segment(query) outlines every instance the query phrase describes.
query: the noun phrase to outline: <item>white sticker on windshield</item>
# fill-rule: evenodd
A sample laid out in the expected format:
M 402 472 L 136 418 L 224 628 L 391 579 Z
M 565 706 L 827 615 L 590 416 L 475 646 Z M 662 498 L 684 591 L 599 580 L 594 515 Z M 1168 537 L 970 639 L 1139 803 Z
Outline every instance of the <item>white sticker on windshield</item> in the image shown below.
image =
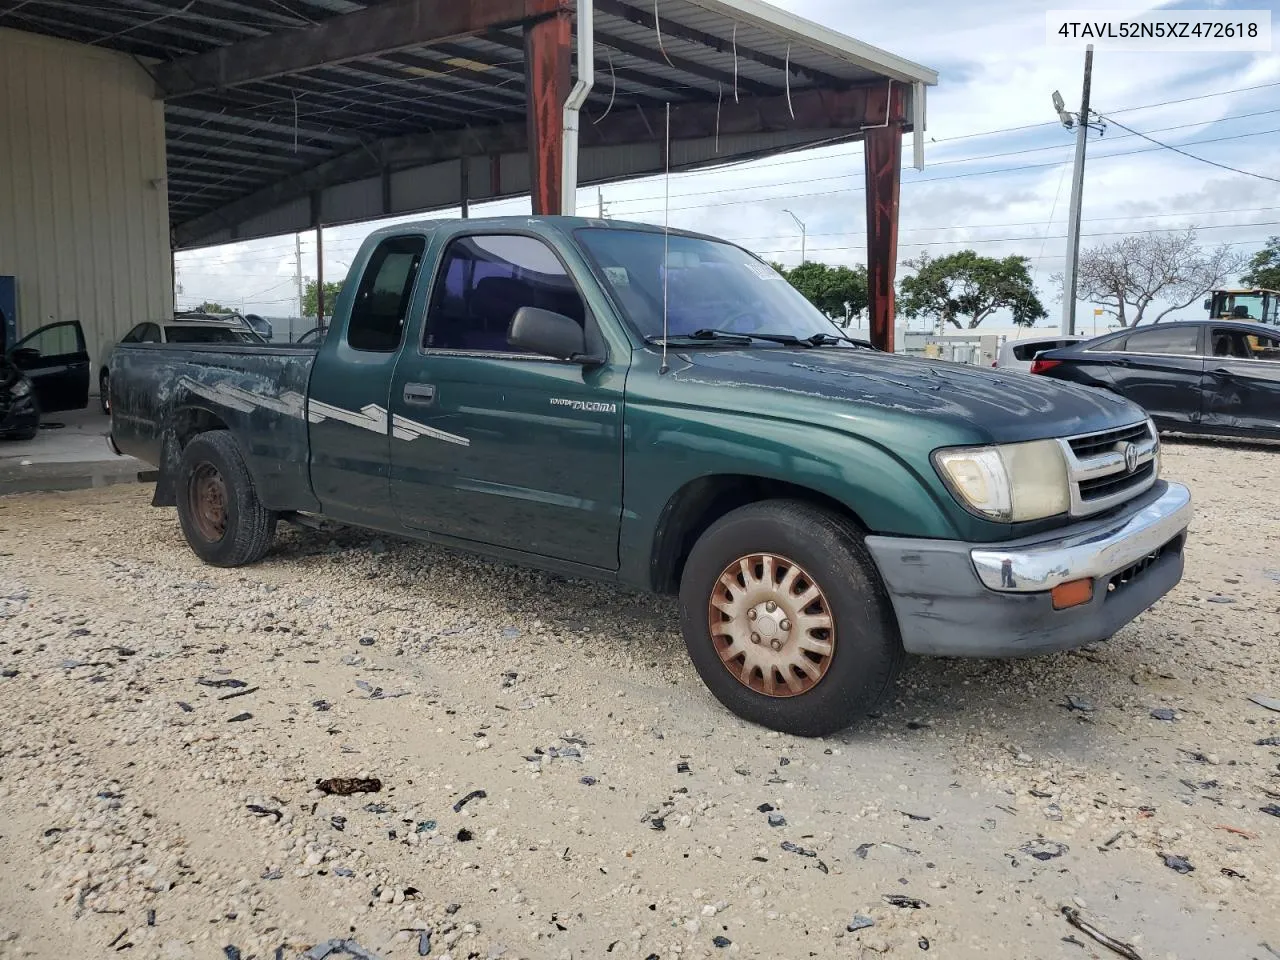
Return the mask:
M 625 287 L 629 286 L 629 274 L 626 268 L 621 266 L 605 266 L 604 271 L 606 277 L 611 284 L 616 287 Z
M 747 260 L 745 266 L 762 279 L 769 280 L 781 280 L 784 278 L 780 274 L 768 265 L 754 260 Z

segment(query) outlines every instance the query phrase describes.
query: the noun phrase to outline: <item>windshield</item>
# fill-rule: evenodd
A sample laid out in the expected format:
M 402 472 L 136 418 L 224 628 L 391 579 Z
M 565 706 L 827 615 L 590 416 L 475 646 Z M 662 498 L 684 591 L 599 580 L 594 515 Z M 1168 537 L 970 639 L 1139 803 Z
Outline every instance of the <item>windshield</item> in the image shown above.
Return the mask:
M 263 339 L 250 331 L 210 325 L 212 326 L 169 326 L 166 330 L 166 342 L 175 343 L 260 343 Z
M 1219 293 L 1216 298 L 1214 313 L 1217 317 L 1269 323 L 1274 324 L 1278 323 L 1277 312 L 1277 297 L 1270 293 Z
M 772 268 L 741 249 L 730 244 L 699 238 L 626 229 L 582 228 L 575 235 L 594 262 L 598 272 L 636 332 L 647 338 L 663 336 L 664 257 L 669 336 L 687 336 L 703 329 L 728 333 L 760 333 L 790 335 L 803 339 L 819 334 L 838 335 L 842 332 Z

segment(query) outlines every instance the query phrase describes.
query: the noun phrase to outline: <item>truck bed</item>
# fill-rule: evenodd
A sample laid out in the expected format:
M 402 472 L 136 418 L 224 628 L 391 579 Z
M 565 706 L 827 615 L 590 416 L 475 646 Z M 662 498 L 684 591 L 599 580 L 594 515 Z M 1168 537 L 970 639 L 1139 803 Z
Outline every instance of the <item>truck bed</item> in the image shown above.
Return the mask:
M 308 383 L 317 352 L 317 345 L 263 344 L 119 344 L 110 358 L 112 437 L 118 449 L 147 463 L 165 467 L 164 475 L 173 476 L 184 438 L 200 430 L 227 428 L 237 440 L 264 506 L 274 510 L 317 510 L 319 506 L 310 487 L 306 400 Z M 156 504 L 174 503 L 175 492 L 161 484 L 156 491 Z

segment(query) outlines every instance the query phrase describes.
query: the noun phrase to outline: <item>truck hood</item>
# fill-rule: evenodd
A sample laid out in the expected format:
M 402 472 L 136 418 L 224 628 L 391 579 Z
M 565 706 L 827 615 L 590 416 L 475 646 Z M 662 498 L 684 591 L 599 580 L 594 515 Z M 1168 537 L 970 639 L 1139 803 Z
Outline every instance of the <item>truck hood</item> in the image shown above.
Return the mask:
M 813 349 L 754 347 L 747 349 L 680 350 L 677 355 L 689 365 L 685 367 L 672 356 L 672 371 L 678 380 L 728 388 L 751 387 L 837 403 L 852 413 L 885 414 L 952 422 L 970 432 L 984 433 L 990 442 L 1010 442 L 1091 433 L 1141 421 L 1145 414 L 1139 407 L 1114 394 L 1043 377 L 934 360 L 915 359 L 868 350 L 825 347 Z

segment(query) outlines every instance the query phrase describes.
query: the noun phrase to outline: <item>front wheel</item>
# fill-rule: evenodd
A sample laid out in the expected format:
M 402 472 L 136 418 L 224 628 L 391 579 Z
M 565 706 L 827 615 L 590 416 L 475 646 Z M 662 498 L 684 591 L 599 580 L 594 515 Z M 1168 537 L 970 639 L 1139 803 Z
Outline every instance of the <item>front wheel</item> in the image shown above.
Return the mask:
M 840 516 L 799 501 L 770 501 L 741 507 L 714 523 L 695 544 L 683 572 L 680 591 L 681 626 L 692 661 L 707 687 L 732 713 L 778 731 L 804 736 L 821 736 L 842 730 L 873 709 L 896 677 L 904 656 L 893 608 L 857 530 Z
M 238 445 L 227 430 L 215 430 L 198 435 L 188 443 L 180 458 L 177 482 L 177 505 L 181 527 L 189 546 L 203 561 L 216 566 L 233 567 L 255 562 L 267 552 L 274 538 L 278 515 L 262 506 Z

